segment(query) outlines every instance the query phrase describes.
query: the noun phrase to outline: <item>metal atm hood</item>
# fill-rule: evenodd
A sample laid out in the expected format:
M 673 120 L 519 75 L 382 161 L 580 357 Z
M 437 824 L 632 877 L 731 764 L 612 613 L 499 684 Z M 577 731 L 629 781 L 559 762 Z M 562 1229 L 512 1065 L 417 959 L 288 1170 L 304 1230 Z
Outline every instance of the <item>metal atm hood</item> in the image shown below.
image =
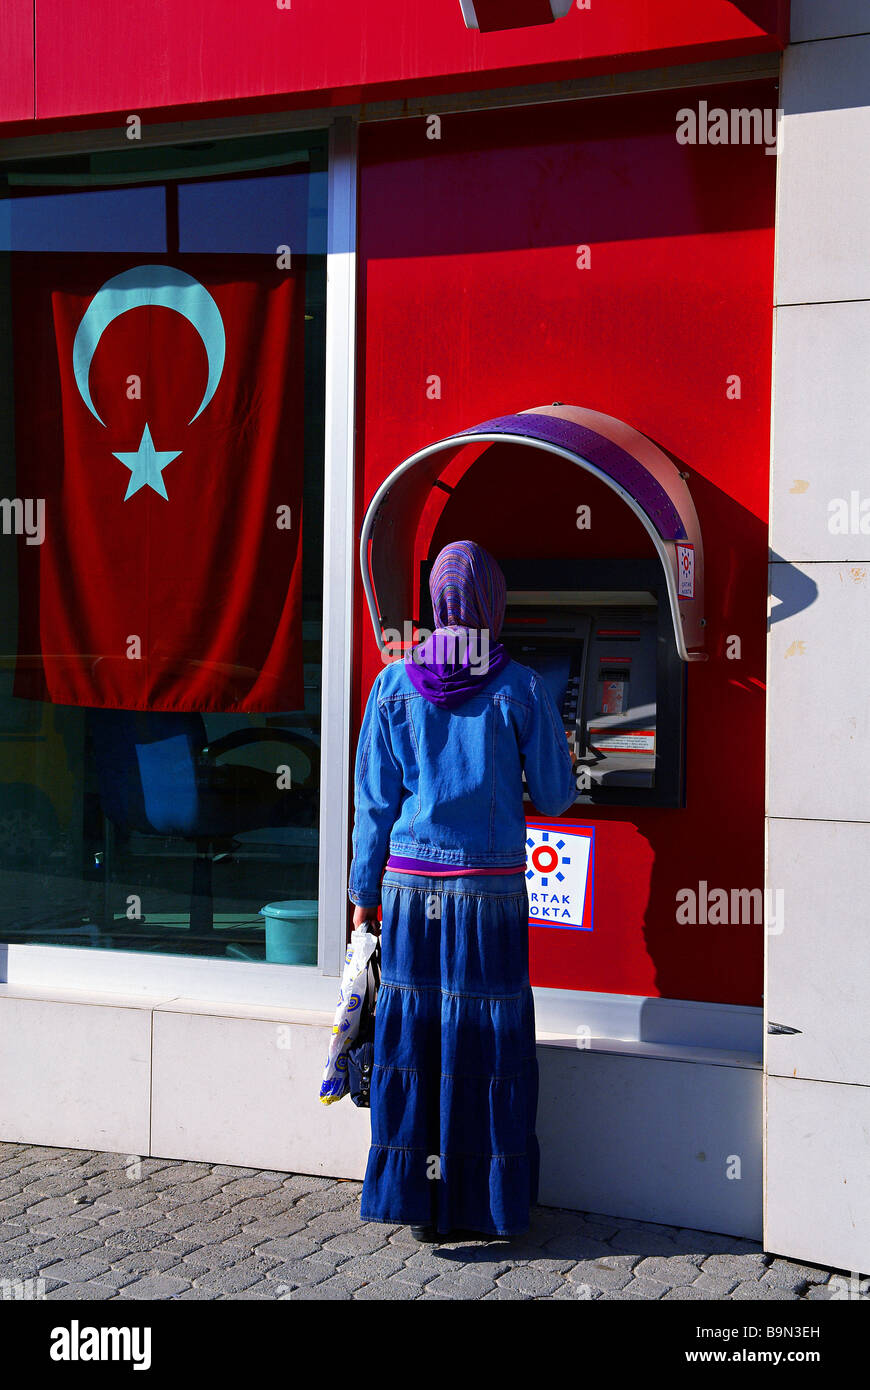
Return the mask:
M 706 660 L 704 649 L 704 568 L 702 539 L 697 515 L 686 481 L 669 457 L 650 439 L 622 421 L 590 409 L 557 404 L 492 419 L 427 446 L 402 462 L 379 487 L 367 508 L 360 539 L 360 559 L 364 589 L 379 646 L 384 647 L 383 628 L 397 628 L 413 614 L 412 548 L 426 501 L 450 462 L 465 448 L 495 443 L 534 448 L 568 459 L 610 487 L 641 521 L 652 541 L 664 573 L 677 652 L 683 661 Z

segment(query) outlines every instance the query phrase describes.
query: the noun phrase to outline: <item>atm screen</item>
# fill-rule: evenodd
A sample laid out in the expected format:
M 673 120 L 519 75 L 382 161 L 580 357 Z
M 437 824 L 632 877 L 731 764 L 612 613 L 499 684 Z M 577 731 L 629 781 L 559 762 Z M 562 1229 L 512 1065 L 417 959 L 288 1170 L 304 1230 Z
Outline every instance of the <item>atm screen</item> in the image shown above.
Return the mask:
M 571 671 L 572 653 L 568 648 L 550 648 L 542 646 L 533 649 L 529 652 L 520 654 L 517 659 L 534 669 L 541 677 L 554 701 L 557 711 L 562 710 Z

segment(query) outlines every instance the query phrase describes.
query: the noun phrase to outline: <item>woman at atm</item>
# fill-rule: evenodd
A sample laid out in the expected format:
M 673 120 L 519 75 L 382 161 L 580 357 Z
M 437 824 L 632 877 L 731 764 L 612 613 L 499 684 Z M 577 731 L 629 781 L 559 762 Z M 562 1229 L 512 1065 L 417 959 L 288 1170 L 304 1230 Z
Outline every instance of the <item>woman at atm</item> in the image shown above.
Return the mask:
M 433 1242 L 453 1231 L 505 1237 L 528 1230 L 530 1206 L 537 1201 L 539 1152 L 535 1129 L 538 1085 L 533 998 L 529 981 L 523 770 L 537 812 L 558 817 L 574 802 L 576 791 L 572 756 L 552 697 L 534 671 L 512 660 L 497 639 L 505 616 L 505 579 L 493 556 L 471 541 L 458 541 L 439 552 L 429 582 L 436 629 L 403 660 L 386 665 L 372 684 L 361 729 L 355 765 L 355 817 L 349 895 L 356 907 L 353 924 L 376 923 L 380 904 L 382 960 L 371 1091 L 371 1141 L 360 1207 L 361 1220 L 410 1225 L 417 1239 Z

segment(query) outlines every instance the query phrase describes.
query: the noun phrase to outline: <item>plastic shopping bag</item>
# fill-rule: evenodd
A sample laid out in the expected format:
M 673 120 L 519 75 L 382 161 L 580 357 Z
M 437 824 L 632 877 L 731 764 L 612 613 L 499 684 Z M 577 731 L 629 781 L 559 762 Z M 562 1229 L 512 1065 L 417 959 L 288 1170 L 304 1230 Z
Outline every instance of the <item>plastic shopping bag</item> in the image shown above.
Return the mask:
M 335 1013 L 331 1039 L 320 1090 L 320 1100 L 329 1105 L 349 1092 L 347 1053 L 359 1033 L 361 1011 L 366 998 L 366 992 L 369 985 L 369 963 L 379 944 L 378 936 L 362 927 L 354 930 L 347 949 L 338 1005 Z

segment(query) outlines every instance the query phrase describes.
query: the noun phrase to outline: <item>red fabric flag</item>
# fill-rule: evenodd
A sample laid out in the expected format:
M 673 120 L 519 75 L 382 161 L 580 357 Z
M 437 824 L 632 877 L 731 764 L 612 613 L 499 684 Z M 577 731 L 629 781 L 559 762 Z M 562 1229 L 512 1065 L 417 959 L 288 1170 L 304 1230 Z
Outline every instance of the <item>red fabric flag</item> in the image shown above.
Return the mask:
M 14 694 L 57 703 L 140 710 L 279 711 L 302 708 L 301 551 L 303 436 L 304 281 L 300 263 L 282 271 L 260 256 L 42 255 L 23 253 L 13 256 L 17 493 L 21 499 L 44 499 L 45 535 L 41 545 L 20 537 L 18 658 Z

